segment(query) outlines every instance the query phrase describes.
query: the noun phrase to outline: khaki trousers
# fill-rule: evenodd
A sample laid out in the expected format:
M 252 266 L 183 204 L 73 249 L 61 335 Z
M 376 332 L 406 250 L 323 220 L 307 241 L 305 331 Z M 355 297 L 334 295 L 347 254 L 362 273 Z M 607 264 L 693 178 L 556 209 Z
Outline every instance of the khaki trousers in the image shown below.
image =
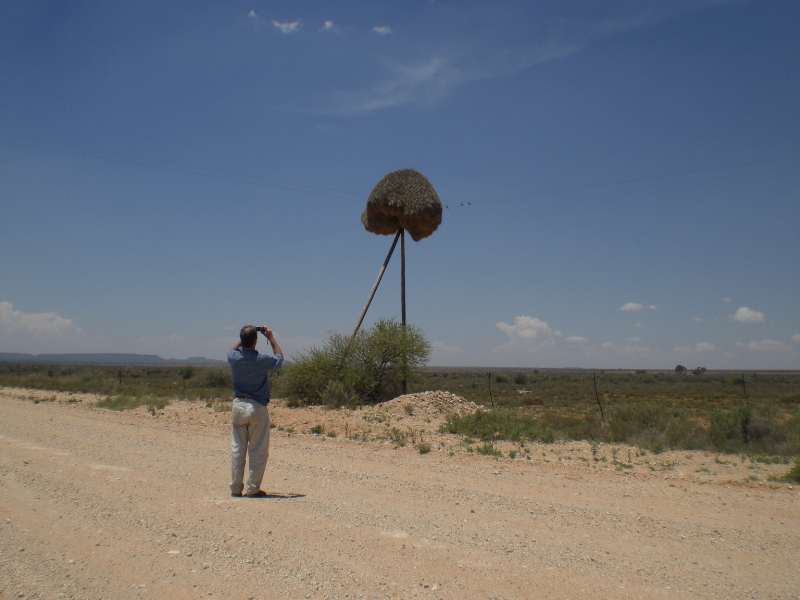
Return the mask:
M 255 401 L 248 399 L 234 398 L 231 416 L 232 429 L 231 446 L 231 464 L 232 476 L 230 487 L 232 493 L 239 494 L 243 492 L 248 495 L 256 493 L 260 488 L 269 454 L 270 424 L 268 408 Z M 244 486 L 244 470 L 247 457 L 249 465 L 249 471 L 246 490 Z

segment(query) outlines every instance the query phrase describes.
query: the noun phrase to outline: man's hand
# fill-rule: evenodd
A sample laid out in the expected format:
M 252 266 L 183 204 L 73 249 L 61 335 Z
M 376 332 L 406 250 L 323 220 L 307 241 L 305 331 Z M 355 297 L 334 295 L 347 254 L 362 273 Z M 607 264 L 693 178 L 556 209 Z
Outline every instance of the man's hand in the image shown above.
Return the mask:
M 284 356 L 282 352 L 274 337 L 273 331 L 266 326 L 262 324 L 262 332 L 269 341 L 272 346 L 274 354 L 278 354 Z

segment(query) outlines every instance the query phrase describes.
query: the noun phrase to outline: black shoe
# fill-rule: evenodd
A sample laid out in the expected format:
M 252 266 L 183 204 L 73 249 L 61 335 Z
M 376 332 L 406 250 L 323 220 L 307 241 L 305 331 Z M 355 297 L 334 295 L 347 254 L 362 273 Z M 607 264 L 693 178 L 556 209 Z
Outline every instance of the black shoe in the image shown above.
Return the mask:
M 253 494 L 247 494 L 246 497 L 249 498 L 263 498 L 269 496 L 266 492 L 262 490 L 259 490 Z
M 231 493 L 231 497 L 242 497 L 242 493 L 241 492 L 237 493 L 233 492 Z

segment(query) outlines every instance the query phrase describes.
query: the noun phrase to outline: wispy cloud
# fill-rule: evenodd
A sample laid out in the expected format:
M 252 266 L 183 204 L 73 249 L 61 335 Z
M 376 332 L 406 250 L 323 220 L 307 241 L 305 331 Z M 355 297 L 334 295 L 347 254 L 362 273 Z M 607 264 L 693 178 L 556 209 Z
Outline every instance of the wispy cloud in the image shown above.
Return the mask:
M 800 343 L 800 334 L 795 334 L 791 338 L 793 342 Z
M 731 298 L 727 297 L 725 297 L 724 299 L 723 297 L 723 302 L 729 303 L 732 302 Z
M 657 310 L 657 306 L 652 304 L 648 306 L 649 311 L 650 310 Z
M 623 352 L 630 354 L 640 354 L 649 353 L 650 351 L 649 347 L 645 347 L 625 345 L 622 349 Z
M 0 331 L 5 335 L 16 335 L 31 336 L 39 338 L 48 336 L 52 337 L 74 335 L 82 333 L 80 328 L 75 325 L 71 319 L 65 319 L 54 313 L 26 313 L 14 309 L 12 304 L 8 302 L 0 302 Z
M 695 352 L 705 352 L 714 351 L 716 347 L 712 344 L 707 342 L 700 342 L 695 347 Z
M 749 307 L 740 307 L 735 314 L 728 316 L 731 320 L 742 323 L 759 323 L 765 321 L 765 316 L 763 312 L 751 310 Z
M 627 338 L 626 342 L 627 341 L 636 343 L 641 342 L 641 339 L 638 337 L 630 337 L 632 338 Z
M 273 20 L 272 25 L 283 34 L 288 34 L 299 31 L 302 27 L 302 24 L 300 20 L 291 22 L 280 22 Z
M 692 317 L 692 320 L 698 322 L 702 322 L 702 318 L 696 317 Z
M 640 322 L 638 322 L 633 326 L 638 327 L 642 327 L 643 329 L 644 325 L 644 324 Z
M 589 340 L 587 337 L 579 336 L 570 336 L 566 338 L 565 339 L 566 342 L 571 343 L 585 344 L 589 342 Z
M 644 308 L 642 304 L 634 303 L 633 302 L 629 302 L 620 307 L 621 312 L 622 311 L 638 311 L 643 309 Z
M 324 22 L 323 26 L 321 27 L 319 31 L 337 32 L 340 30 L 334 25 L 333 21 L 328 20 Z
M 267 22 L 260 19 L 253 9 L 248 15 L 248 18 L 255 29 L 258 31 L 262 28 L 260 27 L 267 25 Z
M 553 16 L 533 23 L 511 22 L 512 14 L 505 15 L 505 27 L 487 28 L 483 23 L 487 35 L 473 36 L 466 42 L 462 36 L 447 30 L 443 23 L 436 40 L 410 39 L 406 56 L 383 57 L 383 79 L 360 90 L 339 90 L 333 94 L 334 106 L 329 106 L 324 112 L 338 114 L 353 115 L 400 106 L 411 103 L 432 104 L 462 85 L 510 76 L 539 64 L 567 57 L 580 52 L 597 40 L 673 18 L 687 9 L 671 5 L 664 7 L 657 3 L 643 3 L 634 7 L 624 6 L 617 13 L 593 21 L 562 16 Z M 392 33 L 391 26 L 372 27 L 373 34 L 384 36 Z
M 779 351 L 786 351 L 791 349 L 789 345 L 784 342 L 766 339 L 759 342 L 755 341 L 747 343 L 737 342 L 735 346 L 745 348 L 752 351 L 762 352 Z
M 642 354 L 649 353 L 650 351 L 649 347 L 643 347 L 635 345 L 631 345 L 627 344 L 621 347 L 613 342 L 604 342 L 601 347 L 605 350 L 610 351 L 619 351 L 628 354 Z
M 449 346 L 441 342 L 435 341 L 432 343 L 433 353 L 439 353 L 449 355 L 459 354 L 464 352 L 463 348 L 457 345 Z

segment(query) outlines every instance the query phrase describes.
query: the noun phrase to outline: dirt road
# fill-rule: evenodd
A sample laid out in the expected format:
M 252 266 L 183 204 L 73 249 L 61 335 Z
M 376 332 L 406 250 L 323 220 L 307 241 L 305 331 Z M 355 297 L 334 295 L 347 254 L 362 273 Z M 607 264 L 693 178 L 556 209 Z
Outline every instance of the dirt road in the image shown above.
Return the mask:
M 588 444 L 533 445 L 524 457 L 497 459 L 457 450 L 459 439 L 428 435 L 434 450 L 422 456 L 413 448 L 298 433 L 318 422 L 335 421 L 351 431 L 369 421 L 359 415 L 274 407 L 271 454 L 264 486 L 271 498 L 239 499 L 229 497 L 229 428 L 225 416 L 197 403 L 179 402 L 154 416 L 142 410 L 120 413 L 91 407 L 91 398 L 67 397 L 33 403 L 46 393 L 0 388 L 0 598 L 84 599 L 283 598 L 800 598 L 800 506 L 797 487 L 763 481 L 768 472 L 785 472 L 786 465 L 752 468 L 738 459 L 687 453 L 634 457 L 629 468 L 614 467 L 607 447 L 600 461 L 593 461 Z M 757 471 L 759 482 L 744 481 Z

